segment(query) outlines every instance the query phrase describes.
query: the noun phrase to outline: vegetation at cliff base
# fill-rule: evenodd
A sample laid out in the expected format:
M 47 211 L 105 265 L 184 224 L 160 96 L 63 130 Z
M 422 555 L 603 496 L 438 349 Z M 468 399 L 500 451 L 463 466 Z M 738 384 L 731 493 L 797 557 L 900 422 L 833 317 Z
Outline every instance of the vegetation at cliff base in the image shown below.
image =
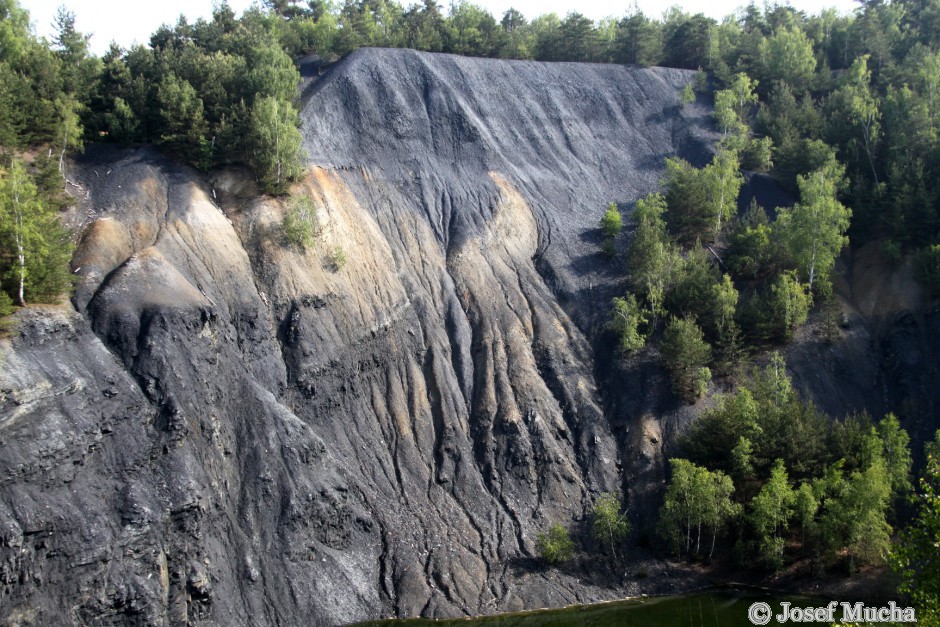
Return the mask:
M 671 460 L 671 475 L 660 517 L 663 537 L 676 552 L 710 558 L 716 538 L 726 537 L 741 565 L 757 562 L 774 571 L 797 559 L 811 558 L 822 568 L 844 560 L 851 566 L 883 562 L 890 552 L 894 505 L 909 492 L 912 462 L 908 436 L 891 413 L 878 422 L 863 414 L 833 420 L 799 398 L 790 381 L 782 358 L 775 353 L 768 364 L 750 375 L 749 382 L 730 394 L 719 396 L 716 405 L 701 416 L 681 438 L 679 455 Z M 710 543 L 707 552 L 702 545 L 703 537 Z

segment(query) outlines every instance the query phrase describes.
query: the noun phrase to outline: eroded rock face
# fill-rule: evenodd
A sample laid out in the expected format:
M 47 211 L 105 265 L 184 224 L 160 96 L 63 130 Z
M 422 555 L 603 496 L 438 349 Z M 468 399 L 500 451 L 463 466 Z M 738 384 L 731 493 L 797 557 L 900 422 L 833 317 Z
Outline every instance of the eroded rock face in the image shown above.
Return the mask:
M 3 605 L 11 617 L 71 616 L 73 621 L 196 622 L 345 622 L 384 615 L 460 615 L 605 597 L 605 590 L 565 577 L 550 581 L 512 567 L 533 554 L 535 534 L 551 521 L 578 519 L 599 492 L 621 488 L 620 452 L 603 413 L 588 338 L 560 301 L 578 299 L 582 321 L 592 320 L 595 301 L 578 293 L 602 282 L 591 234 L 606 201 L 632 199 L 656 185 L 662 155 L 703 153 L 702 110 L 678 111 L 675 94 L 691 76 L 677 71 L 487 61 L 377 49 L 354 54 L 307 91 L 303 116 L 311 172 L 295 192 L 311 194 L 319 208 L 317 245 L 306 251 L 286 246 L 281 230 L 283 202 L 255 196 L 240 173 L 219 173 L 208 182 L 146 150 L 89 152 L 75 175 L 88 192 L 81 211 L 87 218 L 73 265 L 79 278 L 72 311 L 24 314 L 24 331 L 12 341 L 3 371 L 5 448 Z M 348 261 L 339 269 L 337 246 Z
M 474 614 L 603 599 L 621 594 L 618 584 L 528 569 L 536 534 L 554 520 L 575 524 L 600 491 L 628 493 L 634 513 L 643 511 L 661 484 L 661 448 L 681 416 L 657 367 L 601 373 L 596 356 L 609 299 L 622 288 L 623 271 L 600 258 L 596 225 L 608 201 L 630 202 L 656 187 L 664 155 L 680 154 L 700 163 L 707 155 L 707 110 L 677 107 L 677 93 L 692 75 L 676 70 L 478 60 L 405 51 L 361 50 L 306 89 L 303 115 L 310 170 L 293 192 L 309 194 L 319 209 L 317 243 L 305 251 L 285 244 L 281 227 L 284 201 L 257 196 L 245 174 L 230 170 L 204 178 L 149 151 L 91 149 L 73 173 L 87 193 L 79 212 L 86 217 L 73 265 L 79 280 L 71 308 L 21 311 L 19 331 L 2 343 L 0 438 L 0 612 L 10 623 L 256 624 L 335 624 L 383 616 Z

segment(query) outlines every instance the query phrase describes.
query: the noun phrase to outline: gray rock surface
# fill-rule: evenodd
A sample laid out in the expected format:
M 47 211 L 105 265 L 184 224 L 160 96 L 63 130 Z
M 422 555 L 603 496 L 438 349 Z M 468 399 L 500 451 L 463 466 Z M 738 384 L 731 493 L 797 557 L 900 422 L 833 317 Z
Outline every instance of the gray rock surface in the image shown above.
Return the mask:
M 71 175 L 87 193 L 77 213 L 83 234 L 72 264 L 79 279 L 71 307 L 21 310 L 13 337 L 0 342 L 0 615 L 7 624 L 338 624 L 384 616 L 456 616 L 598 600 L 691 585 L 659 563 L 642 585 L 591 564 L 550 572 L 534 565 L 535 534 L 555 520 L 577 528 L 601 491 L 623 491 L 637 517 L 649 512 L 662 480 L 662 445 L 696 409 L 677 405 L 654 358 L 615 363 L 603 329 L 608 300 L 622 288 L 623 269 L 600 258 L 597 222 L 611 199 L 626 208 L 657 185 L 664 157 L 677 153 L 701 164 L 712 139 L 705 102 L 679 109 L 676 94 L 692 75 L 678 70 L 469 59 L 399 50 L 360 50 L 303 88 L 303 131 L 311 169 L 293 192 L 310 194 L 319 209 L 317 243 L 305 251 L 286 245 L 280 225 L 285 202 L 258 195 L 245 172 L 230 169 L 204 178 L 145 149 L 90 148 Z

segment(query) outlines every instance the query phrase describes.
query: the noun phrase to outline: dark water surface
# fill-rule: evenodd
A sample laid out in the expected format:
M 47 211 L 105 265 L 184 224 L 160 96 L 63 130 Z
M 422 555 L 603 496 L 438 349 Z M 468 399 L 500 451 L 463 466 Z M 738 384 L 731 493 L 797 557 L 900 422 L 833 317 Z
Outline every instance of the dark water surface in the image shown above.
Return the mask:
M 795 606 L 824 606 L 827 601 L 816 598 L 784 594 L 752 588 L 720 587 L 682 595 L 647 597 L 590 605 L 471 618 L 437 620 L 425 619 L 388 620 L 363 623 L 361 627 L 376 627 L 494 625 L 517 627 L 699 627 L 732 627 L 753 625 L 748 616 L 748 609 L 755 602 L 768 602 L 774 615 L 781 613 L 781 601 L 789 601 Z M 769 624 L 778 624 L 773 619 Z

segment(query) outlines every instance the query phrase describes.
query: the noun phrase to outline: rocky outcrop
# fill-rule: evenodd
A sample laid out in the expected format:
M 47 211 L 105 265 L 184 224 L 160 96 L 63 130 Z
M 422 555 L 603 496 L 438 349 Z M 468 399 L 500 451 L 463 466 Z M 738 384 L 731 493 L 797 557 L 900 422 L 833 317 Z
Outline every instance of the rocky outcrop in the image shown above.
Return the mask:
M 72 307 L 21 310 L 13 337 L 2 341 L 0 375 L 0 613 L 8 623 L 253 624 L 336 624 L 383 616 L 454 616 L 619 597 L 621 581 L 530 569 L 536 533 L 555 520 L 575 525 L 601 491 L 623 491 L 639 514 L 661 484 L 661 447 L 689 410 L 675 404 L 659 368 L 639 363 L 613 368 L 602 330 L 608 302 L 622 287 L 622 269 L 599 256 L 597 222 L 611 199 L 625 206 L 657 186 L 664 156 L 679 154 L 701 163 L 708 156 L 708 110 L 703 104 L 680 108 L 676 94 L 692 75 L 678 70 L 469 59 L 399 50 L 360 50 L 305 87 L 302 117 L 310 171 L 292 193 L 310 195 L 318 209 L 316 242 L 305 250 L 286 244 L 281 226 L 285 201 L 258 196 L 246 174 L 233 169 L 203 177 L 144 148 L 121 150 L 91 147 L 71 173 L 86 194 L 75 216 L 83 228 L 73 264 L 78 281 Z

